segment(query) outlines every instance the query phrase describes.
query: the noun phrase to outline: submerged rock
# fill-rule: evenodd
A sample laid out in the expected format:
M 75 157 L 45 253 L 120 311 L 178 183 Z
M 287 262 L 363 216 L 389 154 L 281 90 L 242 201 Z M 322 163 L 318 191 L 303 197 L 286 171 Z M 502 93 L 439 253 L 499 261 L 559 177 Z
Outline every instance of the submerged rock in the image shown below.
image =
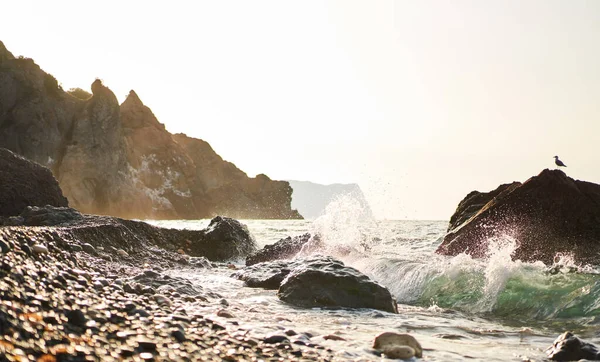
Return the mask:
M 547 352 L 548 356 L 551 360 L 564 361 L 591 360 L 600 360 L 600 352 L 597 347 L 589 343 L 583 341 L 570 332 L 566 332 L 562 334 L 554 341 L 552 346 L 548 348 Z
M 572 179 L 560 170 L 545 170 L 523 183 L 515 182 L 511 184 L 502 185 L 495 190 L 488 193 L 472 192 L 462 200 L 450 221 L 447 234 L 436 252 L 445 255 L 455 255 L 466 253 L 474 257 L 486 257 L 489 252 L 490 243 L 494 240 L 514 240 L 515 244 L 513 258 L 525 261 L 542 261 L 547 264 L 552 264 L 557 253 L 572 255 L 577 262 L 598 264 L 596 256 L 600 251 L 600 185 Z
M 0 148 L 0 216 L 6 217 L 19 215 L 28 206 L 40 206 L 49 205 L 63 207 L 68 206 L 68 201 L 63 195 L 57 181 L 53 176 L 50 170 L 34 162 L 28 160 L 4 148 Z
M 288 237 L 280 240 L 273 244 L 266 245 L 264 248 L 250 255 L 246 259 L 246 265 L 248 266 L 263 262 L 284 259 L 290 259 L 296 256 L 305 246 L 309 246 L 312 251 L 322 248 L 323 244 L 318 235 L 312 236 L 308 233 L 302 235 L 293 237 Z
M 422 359 L 422 348 L 419 342 L 412 336 L 408 334 L 401 334 L 393 332 L 384 332 L 376 337 L 374 341 L 373 348 L 382 352 L 389 358 L 407 359 L 415 356 Z

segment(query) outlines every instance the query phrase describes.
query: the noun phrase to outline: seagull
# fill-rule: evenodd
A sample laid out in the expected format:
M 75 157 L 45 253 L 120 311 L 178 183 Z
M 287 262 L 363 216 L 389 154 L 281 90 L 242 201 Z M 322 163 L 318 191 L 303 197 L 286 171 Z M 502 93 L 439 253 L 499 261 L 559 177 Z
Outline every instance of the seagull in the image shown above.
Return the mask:
M 555 160 L 555 164 L 560 167 L 568 167 L 560 160 L 559 160 L 558 156 L 554 156 Z

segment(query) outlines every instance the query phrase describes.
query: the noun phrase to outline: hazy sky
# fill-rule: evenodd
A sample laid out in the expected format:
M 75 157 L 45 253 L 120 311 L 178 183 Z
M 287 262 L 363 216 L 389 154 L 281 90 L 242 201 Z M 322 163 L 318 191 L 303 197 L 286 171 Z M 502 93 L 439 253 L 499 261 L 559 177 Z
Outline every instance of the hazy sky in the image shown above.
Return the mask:
M 20 1 L 3 3 L 0 38 L 14 54 L 31 57 L 66 88 L 77 87 L 87 89 L 97 76 L 122 100 L 132 88 L 170 130 L 207 140 L 220 155 L 251 175 L 265 173 L 274 179 L 294 179 L 325 183 L 359 183 L 379 218 L 449 219 L 458 202 L 471 190 L 489 191 L 501 183 L 526 179 L 553 165 L 555 153 L 568 165 L 567 175 L 600 184 L 600 1 L 555 0 L 449 1 L 122 1 Z

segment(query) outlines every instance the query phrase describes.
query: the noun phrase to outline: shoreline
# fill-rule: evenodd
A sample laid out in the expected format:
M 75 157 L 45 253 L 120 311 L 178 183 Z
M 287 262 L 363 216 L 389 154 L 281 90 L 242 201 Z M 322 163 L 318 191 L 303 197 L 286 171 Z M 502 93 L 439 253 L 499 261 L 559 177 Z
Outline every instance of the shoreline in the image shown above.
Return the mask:
M 219 307 L 225 317 L 227 301 L 217 295 L 186 284 L 185 280 L 167 276 L 164 272 L 170 268 L 181 267 L 187 257 L 163 249 L 162 254 L 146 260 L 135 254 L 123 257 L 118 254 L 93 256 L 84 251 L 73 251 L 71 244 L 62 238 L 61 232 L 65 227 L 35 227 L 18 226 L 0 228 L 2 259 L 0 266 L 0 331 L 3 337 L 0 343 L 1 361 L 36 360 L 48 361 L 121 360 L 236 360 L 293 360 L 332 361 L 337 360 L 332 351 L 317 345 L 291 343 L 289 339 L 274 335 L 260 339 L 248 337 L 249 329 L 231 317 L 226 322 L 196 313 L 188 313 L 196 305 Z M 186 266 L 202 272 L 202 258 L 195 258 L 198 264 Z M 96 244 L 95 249 L 104 248 Z

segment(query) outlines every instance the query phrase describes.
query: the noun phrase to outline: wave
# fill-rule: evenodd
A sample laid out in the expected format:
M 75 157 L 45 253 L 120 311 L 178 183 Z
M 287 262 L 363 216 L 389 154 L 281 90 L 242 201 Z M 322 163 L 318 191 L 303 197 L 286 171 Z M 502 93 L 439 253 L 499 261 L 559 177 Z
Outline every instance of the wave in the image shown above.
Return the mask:
M 540 262 L 528 263 L 512 260 L 511 255 L 515 248 L 516 241 L 509 236 L 489 242 L 492 247 L 487 259 L 474 259 L 464 254 L 453 257 L 442 256 L 433 254 L 423 255 L 418 259 L 371 257 L 353 261 L 354 265 L 388 287 L 400 303 L 426 307 L 435 306 L 475 314 L 530 321 L 572 318 L 586 318 L 594 324 L 600 313 L 600 273 L 592 267 L 576 265 L 568 256 L 560 256 L 551 268 Z

